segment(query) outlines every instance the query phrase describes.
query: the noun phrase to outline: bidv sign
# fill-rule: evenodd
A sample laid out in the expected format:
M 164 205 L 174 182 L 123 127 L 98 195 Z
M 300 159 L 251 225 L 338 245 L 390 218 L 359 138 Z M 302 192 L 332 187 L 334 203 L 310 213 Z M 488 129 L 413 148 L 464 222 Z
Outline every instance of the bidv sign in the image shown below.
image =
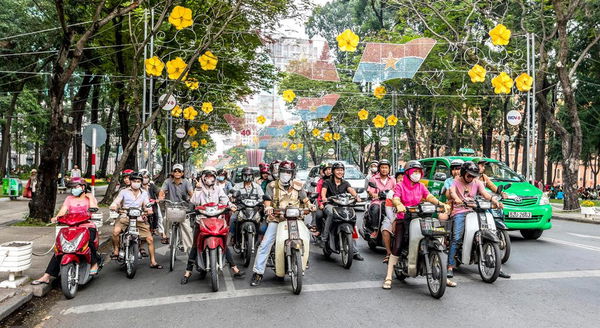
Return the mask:
M 521 113 L 516 110 L 512 110 L 507 113 L 507 121 L 510 125 L 515 126 L 520 124 L 522 120 L 522 116 Z

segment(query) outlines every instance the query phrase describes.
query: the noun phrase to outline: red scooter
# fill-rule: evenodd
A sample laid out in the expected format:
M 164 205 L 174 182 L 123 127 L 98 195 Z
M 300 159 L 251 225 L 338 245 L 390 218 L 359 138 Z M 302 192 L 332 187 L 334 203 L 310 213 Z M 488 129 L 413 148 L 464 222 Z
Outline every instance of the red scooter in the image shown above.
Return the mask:
M 195 207 L 197 214 L 196 223 L 198 226 L 198 234 L 196 238 L 197 255 L 196 264 L 200 273 L 200 278 L 204 279 L 210 272 L 212 289 L 215 293 L 219 288 L 219 274 L 222 270 L 224 266 L 225 254 L 227 250 L 227 238 L 229 231 L 228 221 L 225 214 L 228 210 L 228 206 L 214 203 L 209 203 L 204 205 Z
M 88 228 L 96 228 L 95 224 L 90 221 L 91 217 L 91 213 L 96 212 L 98 208 L 91 208 L 88 213 L 79 213 L 67 214 L 58 218 L 58 223 L 68 226 L 61 228 L 57 235 L 55 245 L 55 254 L 60 260 L 60 265 L 61 287 L 64 294 L 67 299 L 72 299 L 75 295 L 79 285 L 83 285 L 89 282 L 93 277 L 90 273 L 91 265 L 91 251 L 89 247 L 90 235 Z M 97 232 L 94 240 L 94 244 L 97 250 L 100 243 Z M 102 266 L 102 262 L 99 263 L 99 271 Z

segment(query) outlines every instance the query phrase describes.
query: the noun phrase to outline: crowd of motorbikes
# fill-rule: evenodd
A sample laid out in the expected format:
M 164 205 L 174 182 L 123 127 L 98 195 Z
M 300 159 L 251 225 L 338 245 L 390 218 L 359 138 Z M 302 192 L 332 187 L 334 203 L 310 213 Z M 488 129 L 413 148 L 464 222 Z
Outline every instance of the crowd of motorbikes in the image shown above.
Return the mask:
M 213 291 L 219 291 L 219 277 L 225 266 L 225 254 L 229 246 L 240 256 L 244 266 L 248 267 L 256 252 L 266 225 L 263 200 L 253 195 L 243 195 L 234 191 L 229 195 L 237 207 L 237 221 L 230 237 L 230 210 L 228 206 L 211 203 L 200 206 L 164 201 L 164 207 L 171 223 L 169 251 L 169 269 L 173 271 L 178 257 L 186 254 L 183 248 L 180 225 L 187 220 L 198 227 L 198 237 L 193 247 L 197 248 L 196 268 L 202 280 L 208 276 Z M 404 240 L 408 241 L 394 269 L 395 276 L 399 280 L 421 276 L 426 278 L 428 288 L 432 297 L 441 298 L 446 290 L 448 247 L 453 222 L 438 220 L 437 216 L 444 208 L 424 201 L 420 205 L 407 207 L 405 222 L 406 226 Z M 467 205 L 473 209 L 465 218 L 464 237 L 457 253 L 457 265 L 477 265 L 482 280 L 492 284 L 498 277 L 501 265 L 507 261 L 511 251 L 510 240 L 501 209 L 493 209 L 490 200 L 477 198 Z M 271 251 L 267 264 L 278 278 L 290 277 L 294 294 L 301 293 L 304 273 L 307 268 L 311 243 L 319 244 L 318 238 L 307 227 L 303 219 L 311 212 L 295 207 L 275 209 L 274 215 L 281 215 L 286 219 L 278 225 L 276 241 Z M 93 215 L 98 209 L 92 209 L 87 213 L 66 215 L 57 219 L 62 226 L 57 231 L 55 254 L 61 257 L 60 281 L 63 292 L 67 298 L 74 298 L 78 285 L 84 285 L 92 279 L 90 272 L 89 226 L 94 225 Z M 361 236 L 373 250 L 383 246 L 380 234 L 373 238 L 373 232 L 381 229 L 382 215 L 374 220 L 366 209 L 361 228 L 357 227 L 356 199 L 346 192 L 326 200 L 334 206 L 328 247 L 323 247 L 323 255 L 328 258 L 335 254 L 340 256 L 342 266 L 349 270 L 353 263 L 354 245 L 353 240 Z M 122 265 L 128 278 L 133 278 L 142 256 L 141 248 L 142 244 L 136 225 L 145 215 L 147 208 L 131 208 L 122 210 L 129 220 L 129 226 L 121 233 L 118 262 Z M 312 202 L 316 202 L 316 193 L 308 193 Z M 497 195 L 511 186 L 506 184 L 498 190 Z M 381 190 L 381 198 L 390 190 Z M 98 246 L 98 234 L 93 242 Z M 149 207 L 157 205 L 152 201 Z M 118 217 L 116 212 L 111 218 Z

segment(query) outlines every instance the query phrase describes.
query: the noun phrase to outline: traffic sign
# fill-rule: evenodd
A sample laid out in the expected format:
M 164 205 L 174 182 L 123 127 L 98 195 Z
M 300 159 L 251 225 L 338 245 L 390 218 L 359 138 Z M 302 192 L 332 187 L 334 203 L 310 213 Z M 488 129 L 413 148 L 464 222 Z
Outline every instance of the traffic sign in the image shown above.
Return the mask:
M 516 110 L 512 110 L 507 113 L 507 117 L 506 117 L 508 124 L 513 125 L 511 126 L 516 126 L 520 124 L 522 120 L 522 116 L 521 113 Z
M 190 147 L 191 145 L 189 141 L 187 141 L 183 143 L 184 150 L 185 149 L 191 148 Z
M 83 129 L 82 136 L 84 142 L 87 146 L 92 147 L 94 146 L 92 138 L 95 130 L 95 137 L 96 139 L 95 146 L 98 147 L 102 146 L 105 142 L 107 137 L 106 130 L 101 126 L 97 124 L 90 124 Z
M 391 140 L 387 137 L 382 137 L 380 140 L 381 145 L 385 146 L 389 145 L 390 141 Z
M 176 98 L 171 94 L 172 95 L 169 95 L 166 102 L 162 107 L 163 110 L 169 111 L 173 109 L 177 104 Z M 167 94 L 164 94 L 159 97 L 159 105 L 163 103 L 164 99 L 167 97 Z
M 180 138 L 184 138 L 186 134 L 186 131 L 182 128 L 178 128 L 175 132 L 176 137 L 182 139 Z
M 329 148 L 327 152 L 329 155 L 333 155 L 335 154 L 335 150 L 333 148 Z

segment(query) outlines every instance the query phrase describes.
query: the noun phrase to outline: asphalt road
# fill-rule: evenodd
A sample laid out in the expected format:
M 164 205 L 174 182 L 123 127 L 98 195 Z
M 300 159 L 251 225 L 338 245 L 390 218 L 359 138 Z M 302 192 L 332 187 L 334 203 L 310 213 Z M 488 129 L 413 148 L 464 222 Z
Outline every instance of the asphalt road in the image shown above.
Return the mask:
M 98 278 L 79 291 L 75 299 L 66 301 L 63 296 L 47 310 L 48 315 L 38 327 L 194 327 L 213 326 L 232 327 L 236 326 L 255 327 L 363 327 L 367 326 L 452 327 L 599 327 L 600 317 L 600 225 L 555 220 L 553 228 L 536 241 L 524 241 L 518 232 L 511 232 L 513 247 L 511 258 L 504 266 L 504 270 L 512 274 L 512 279 L 500 279 L 493 284 L 482 283 L 475 265 L 461 267 L 456 274 L 457 288 L 448 288 L 442 300 L 435 300 L 429 296 L 424 278 L 408 279 L 404 282 L 395 281 L 390 291 L 380 289 L 387 267 L 381 263 L 383 255 L 369 250 L 361 239 L 358 246 L 366 261 L 354 263 L 350 270 L 343 269 L 338 256 L 328 261 L 319 253 L 320 249 L 313 247 L 311 251 L 311 265 L 304 278 L 305 286 L 300 296 L 292 295 L 289 279 L 284 282 L 274 281 L 272 272 L 268 271 L 261 287 L 249 287 L 251 268 L 247 268 L 247 277 L 242 280 L 234 280 L 226 272 L 222 291 L 211 293 L 208 280 L 201 281 L 196 274 L 187 285 L 181 286 L 179 281 L 184 269 L 184 262 L 178 262 L 178 271 L 151 270 L 146 259 L 133 280 L 127 279 L 116 263 L 108 263 Z M 159 254 L 158 260 L 167 267 L 167 257 Z M 158 252 L 166 254 L 167 249 L 163 245 Z

